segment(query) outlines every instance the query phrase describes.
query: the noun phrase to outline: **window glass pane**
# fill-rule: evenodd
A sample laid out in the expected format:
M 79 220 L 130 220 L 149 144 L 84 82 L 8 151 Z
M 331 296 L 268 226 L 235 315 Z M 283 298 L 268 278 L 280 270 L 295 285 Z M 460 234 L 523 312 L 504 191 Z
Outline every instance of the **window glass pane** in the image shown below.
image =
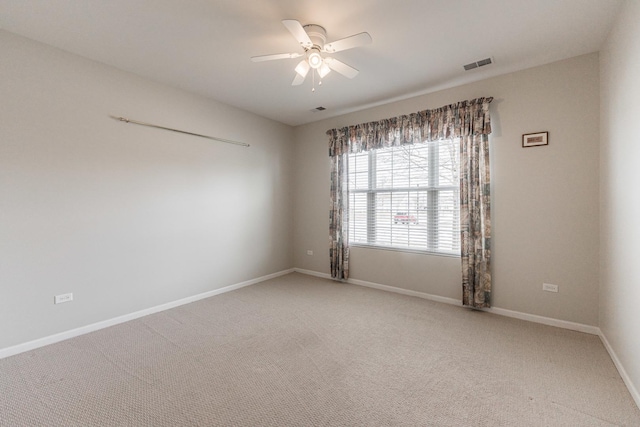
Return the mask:
M 368 189 L 368 184 L 369 162 L 367 153 L 351 154 L 349 157 L 349 190 L 362 189 Z
M 400 147 L 389 148 L 392 154 L 394 170 L 393 171 L 393 188 L 405 188 L 409 186 L 409 180 L 410 154 L 410 150 L 409 146 L 404 146 Z
M 392 208 L 395 198 L 393 193 L 389 192 L 379 193 L 375 195 L 375 243 L 381 245 L 391 245 L 393 241 L 393 237 L 391 233 L 392 212 Z
M 457 186 L 459 183 L 459 141 L 450 140 L 439 141 L 439 185 L 444 186 Z
M 389 188 L 393 188 L 394 175 L 394 171 L 391 169 L 376 169 L 376 188 L 380 189 Z
M 401 216 L 409 214 L 409 200 L 407 192 L 393 192 L 393 202 L 392 206 L 393 206 L 392 210 L 395 216 L 397 216 L 393 220 L 397 222 L 397 218 Z
M 393 152 L 388 149 L 379 149 L 372 154 L 375 160 L 376 174 L 376 188 L 392 188 L 394 185 L 393 179 L 394 171 Z
M 424 187 L 428 186 L 429 166 L 428 168 L 429 158 L 428 154 L 429 152 L 428 148 L 425 144 L 421 146 L 415 146 L 411 151 L 410 187 Z
M 349 227 L 350 242 L 367 243 L 367 193 L 351 193 L 349 203 L 349 212 L 350 228 Z
M 438 234 L 438 250 L 445 252 L 457 252 L 459 247 L 459 190 L 440 190 L 438 194 L 437 224 Z

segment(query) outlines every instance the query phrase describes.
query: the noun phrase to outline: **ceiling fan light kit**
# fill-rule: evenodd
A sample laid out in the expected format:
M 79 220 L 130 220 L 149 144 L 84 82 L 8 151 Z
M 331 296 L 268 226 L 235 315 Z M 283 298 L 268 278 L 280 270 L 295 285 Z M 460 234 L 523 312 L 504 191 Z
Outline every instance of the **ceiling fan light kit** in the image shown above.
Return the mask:
M 323 57 L 322 53 L 333 53 L 365 45 L 372 42 L 371 36 L 365 32 L 357 34 L 326 44 L 326 30 L 319 25 L 311 24 L 303 26 L 296 20 L 288 20 L 281 21 L 299 43 L 305 53 L 289 53 L 255 56 L 250 59 L 254 62 L 259 62 L 272 60 L 298 58 L 306 54 L 306 58 L 299 62 L 295 68 L 296 74 L 292 83 L 294 86 L 302 84 L 310 70 L 315 70 L 321 80 L 332 70 L 350 79 L 354 78 L 360 71 L 332 57 Z M 315 75 L 312 71 L 313 83 L 312 91 L 315 91 Z M 320 79 L 319 84 L 323 84 Z
M 322 56 L 321 55 L 319 49 L 315 48 L 310 49 L 309 52 L 307 60 L 308 60 L 310 67 L 316 69 L 320 67 L 323 62 Z

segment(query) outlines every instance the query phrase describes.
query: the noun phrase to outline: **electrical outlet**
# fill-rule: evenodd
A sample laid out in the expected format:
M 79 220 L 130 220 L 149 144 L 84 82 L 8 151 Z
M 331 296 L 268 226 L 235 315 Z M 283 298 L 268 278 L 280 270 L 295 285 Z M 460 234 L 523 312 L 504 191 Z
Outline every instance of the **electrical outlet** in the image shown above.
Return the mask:
M 308 250 L 306 251 L 307 255 L 311 256 L 313 255 L 313 251 L 312 250 Z
M 543 283 L 543 288 L 542 286 L 543 291 L 558 293 L 558 285 Z
M 54 296 L 54 304 L 59 304 L 67 302 L 73 301 L 73 293 L 66 293 L 68 294 L 63 294 Z

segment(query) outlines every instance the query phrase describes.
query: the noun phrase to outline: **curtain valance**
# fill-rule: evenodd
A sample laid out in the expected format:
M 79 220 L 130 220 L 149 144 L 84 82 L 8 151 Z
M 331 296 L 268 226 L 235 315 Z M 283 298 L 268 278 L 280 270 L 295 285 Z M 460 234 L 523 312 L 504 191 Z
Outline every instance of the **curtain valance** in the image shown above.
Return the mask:
M 421 111 L 406 115 L 340 128 L 332 129 L 326 132 L 330 139 L 329 157 L 350 153 L 356 153 L 373 149 L 417 143 L 448 138 L 491 134 L 489 107 L 492 97 L 472 99 L 434 109 Z

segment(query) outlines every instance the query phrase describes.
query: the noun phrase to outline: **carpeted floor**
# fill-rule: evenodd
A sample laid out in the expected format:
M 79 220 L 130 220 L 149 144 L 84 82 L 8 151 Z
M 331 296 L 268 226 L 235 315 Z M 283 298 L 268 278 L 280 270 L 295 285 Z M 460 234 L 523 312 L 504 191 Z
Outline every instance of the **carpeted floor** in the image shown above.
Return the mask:
M 5 359 L 0 360 L 0 426 L 10 426 L 350 426 L 640 426 L 640 414 L 598 337 L 424 300 L 331 281 L 295 273 Z

